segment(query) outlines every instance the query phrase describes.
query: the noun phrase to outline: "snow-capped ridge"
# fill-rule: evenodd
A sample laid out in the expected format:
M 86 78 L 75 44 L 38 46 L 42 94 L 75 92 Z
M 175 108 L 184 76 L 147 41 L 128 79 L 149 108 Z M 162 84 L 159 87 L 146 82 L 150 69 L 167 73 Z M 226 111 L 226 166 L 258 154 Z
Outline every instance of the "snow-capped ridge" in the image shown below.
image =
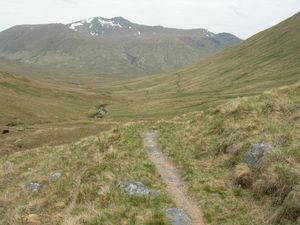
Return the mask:
M 108 19 L 100 17 L 93 17 L 91 18 L 87 18 L 89 19 L 79 21 L 69 24 L 69 28 L 76 31 L 78 30 L 77 28 L 81 26 L 87 25 L 89 29 L 92 29 L 94 25 L 95 26 L 100 25 L 100 26 L 108 28 L 112 27 L 113 28 L 117 27 L 119 28 L 123 28 L 123 26 L 118 22 L 115 20 L 122 19 L 121 17 L 119 18 L 114 18 Z M 131 27 L 126 27 L 129 29 L 131 29 Z

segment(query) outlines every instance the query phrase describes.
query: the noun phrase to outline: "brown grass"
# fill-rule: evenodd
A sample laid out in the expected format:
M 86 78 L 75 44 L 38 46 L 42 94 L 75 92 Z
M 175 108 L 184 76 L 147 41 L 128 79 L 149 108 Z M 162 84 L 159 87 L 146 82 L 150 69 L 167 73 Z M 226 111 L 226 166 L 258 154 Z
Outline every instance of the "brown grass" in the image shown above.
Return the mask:
M 253 176 L 252 172 L 249 167 L 245 164 L 240 164 L 235 168 L 234 172 L 233 179 L 235 185 L 243 188 L 247 188 L 251 187 L 251 186 L 253 182 Z

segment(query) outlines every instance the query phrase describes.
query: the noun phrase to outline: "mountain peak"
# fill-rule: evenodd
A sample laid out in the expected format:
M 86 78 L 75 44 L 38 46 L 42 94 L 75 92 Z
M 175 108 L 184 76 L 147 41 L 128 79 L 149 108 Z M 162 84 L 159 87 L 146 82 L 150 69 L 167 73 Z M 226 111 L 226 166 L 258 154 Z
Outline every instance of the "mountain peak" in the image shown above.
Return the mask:
M 150 26 L 137 24 L 130 21 L 122 17 L 105 18 L 103 17 L 93 17 L 83 20 L 77 21 L 73 23 L 67 24 L 70 29 L 88 36 L 99 37 L 135 37 L 139 37 L 160 36 L 193 36 L 207 38 L 212 38 L 215 34 L 205 29 L 199 29 L 185 30 L 172 28 L 168 28 L 161 26 Z
M 75 31 L 78 31 L 82 33 L 87 33 L 92 36 L 104 36 L 104 34 L 110 33 L 116 30 L 124 29 L 129 30 L 133 29 L 132 28 L 133 23 L 127 20 L 122 17 L 107 18 L 101 17 L 93 17 L 87 19 L 74 22 L 75 23 L 68 24 L 69 28 Z

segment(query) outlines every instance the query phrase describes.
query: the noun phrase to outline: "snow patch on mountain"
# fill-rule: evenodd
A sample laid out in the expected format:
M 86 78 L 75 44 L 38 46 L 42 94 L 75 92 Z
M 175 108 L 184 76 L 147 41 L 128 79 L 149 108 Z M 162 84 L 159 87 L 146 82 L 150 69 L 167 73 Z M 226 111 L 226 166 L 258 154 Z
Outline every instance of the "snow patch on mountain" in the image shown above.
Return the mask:
M 112 19 L 108 19 L 95 17 L 93 18 L 91 18 L 77 22 L 70 24 L 69 27 L 71 29 L 77 31 L 79 26 L 83 26 L 85 25 L 89 27 L 89 29 L 90 29 L 94 28 L 92 27 L 98 24 L 102 27 L 105 27 L 109 29 L 111 28 L 115 29 L 116 28 L 123 28 L 123 27 L 120 23 L 116 22 Z
M 105 26 L 117 27 L 122 28 L 122 26 L 118 23 L 117 23 L 113 20 L 104 20 L 100 18 L 98 18 L 98 20 L 101 24 L 102 26 L 107 25 Z
M 74 30 L 78 30 L 76 29 L 78 26 L 82 26 L 84 24 L 81 22 L 76 22 L 72 24 L 71 24 L 69 28 Z

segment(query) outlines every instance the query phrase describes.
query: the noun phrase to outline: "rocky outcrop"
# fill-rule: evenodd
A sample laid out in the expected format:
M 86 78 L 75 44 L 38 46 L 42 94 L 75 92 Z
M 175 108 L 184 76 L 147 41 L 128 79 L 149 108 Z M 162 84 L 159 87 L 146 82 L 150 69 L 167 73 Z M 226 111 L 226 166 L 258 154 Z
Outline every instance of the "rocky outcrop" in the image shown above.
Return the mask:
M 100 105 L 98 110 L 96 114 L 95 113 L 95 118 L 103 118 L 107 113 L 107 109 L 106 111 L 105 105 Z
M 53 182 L 57 181 L 61 178 L 62 174 L 58 172 L 57 173 L 53 173 L 55 174 L 50 175 L 49 179 L 52 183 Z
M 41 188 L 41 184 L 40 184 L 36 182 L 31 182 L 27 183 L 24 187 L 24 190 L 32 192 L 36 192 L 37 191 Z
M 121 183 L 120 181 L 119 187 L 125 192 L 129 195 L 138 196 L 144 196 L 157 195 L 160 194 L 156 191 L 154 191 L 145 186 L 144 184 L 140 182 L 130 181 L 122 181 Z
M 274 149 L 272 145 L 264 143 L 260 143 L 262 144 L 252 144 L 247 151 L 244 156 L 244 162 L 251 168 L 259 168 L 263 159 L 267 153 L 268 153 Z
M 165 212 L 170 221 L 172 225 L 191 225 L 192 223 L 191 219 L 189 217 L 182 209 L 176 208 L 169 208 L 165 210 Z

